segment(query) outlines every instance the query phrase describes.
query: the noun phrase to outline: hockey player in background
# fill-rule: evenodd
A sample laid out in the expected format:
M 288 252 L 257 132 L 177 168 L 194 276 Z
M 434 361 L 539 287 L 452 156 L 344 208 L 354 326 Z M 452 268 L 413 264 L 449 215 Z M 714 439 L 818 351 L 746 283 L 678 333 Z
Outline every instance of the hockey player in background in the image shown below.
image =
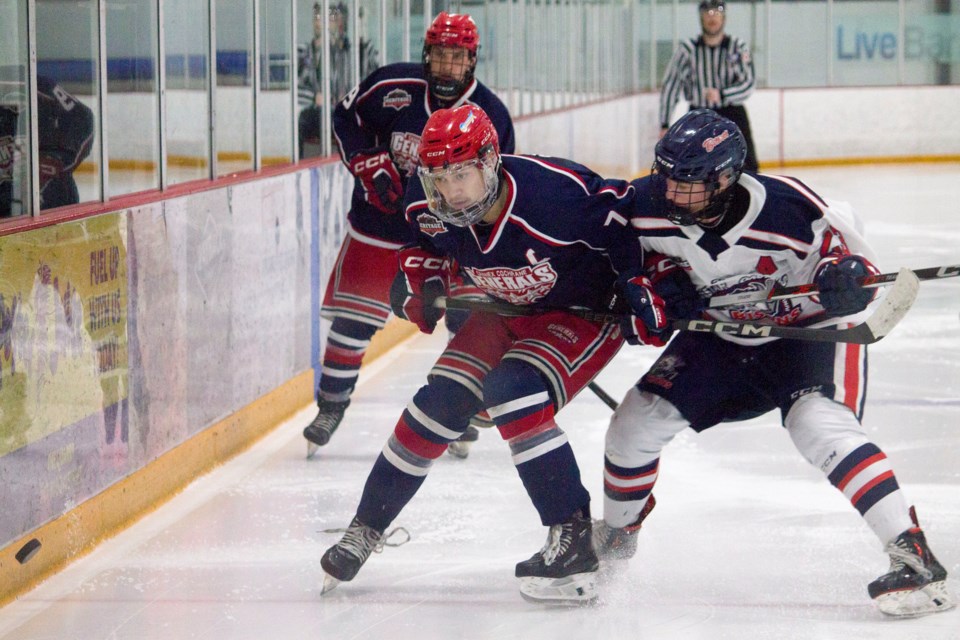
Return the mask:
M 358 509 L 343 538 L 323 555 L 326 589 L 353 578 L 371 553 L 386 544 L 386 529 L 419 489 L 434 461 L 467 428 L 469 418 L 484 406 L 511 451 L 518 474 L 549 535 L 543 549 L 515 567 L 525 599 L 549 602 L 586 602 L 596 598 L 594 578 L 598 563 L 591 544 L 590 496 L 582 484 L 573 450 L 553 417 L 612 359 L 623 342 L 617 325 L 589 322 L 566 311 L 569 307 L 604 308 L 619 273 L 633 275 L 641 270 L 640 246 L 627 221 L 632 191 L 624 180 L 604 180 L 584 167 L 564 160 L 500 154 L 495 127 L 480 108 L 468 105 L 432 114 L 419 145 L 420 182 L 410 181 L 405 212 L 416 232 L 417 243 L 400 251 L 401 270 L 392 289 L 392 306 L 397 315 L 415 322 L 423 332 L 432 332 L 443 313 L 432 302 L 446 293 L 446 260 L 455 259 L 478 287 L 491 297 L 541 313 L 519 317 L 475 310 L 445 349 L 400 418 L 367 479 Z
M 41 210 L 79 203 L 79 192 L 73 176 L 74 169 L 89 155 L 94 135 L 94 118 L 91 110 L 49 77 L 37 76 L 37 113 L 39 145 L 40 185 Z M 25 200 L 14 196 L 14 175 L 17 157 L 26 160 L 27 155 L 20 155 L 19 150 L 25 148 L 29 130 L 18 105 L 4 100 L 0 105 L 0 218 L 14 215 L 13 200 Z
M 867 348 L 861 345 L 731 336 L 724 334 L 681 332 L 615 410 L 606 438 L 604 521 L 594 524 L 594 543 L 601 560 L 632 557 L 636 549 L 637 530 L 654 503 L 652 494 L 662 450 L 685 426 L 699 432 L 723 422 L 745 420 L 779 408 L 783 424 L 800 453 L 851 501 L 890 556 L 890 571 L 870 583 L 867 591 L 885 614 L 912 615 L 948 609 L 955 603 L 946 586 L 946 570 L 934 557 L 885 455 L 869 438 L 860 423 L 867 379 Z M 635 181 L 637 209 L 632 220 L 640 235 L 653 292 L 641 286 L 625 292 L 627 298 L 658 296 L 672 317 L 694 317 L 707 297 L 815 281 L 820 298 L 797 298 L 708 312 L 714 318 L 821 327 L 856 323 L 877 290 L 858 287 L 855 278 L 875 272 L 870 249 L 836 203 L 830 204 L 796 179 L 741 172 L 746 152 L 743 136 L 734 123 L 710 110 L 695 110 L 682 117 L 657 144 L 652 175 Z
M 355 385 L 363 357 L 375 332 L 383 327 L 390 313 L 389 289 L 397 270 L 397 250 L 413 238 L 401 210 L 407 179 L 415 173 L 420 135 L 429 116 L 439 109 L 471 103 L 484 109 L 494 124 L 505 153 L 514 152 L 514 132 L 511 117 L 502 102 L 474 77 L 479 39 L 475 23 L 469 15 L 440 13 L 426 31 L 421 64 L 399 63 L 384 66 L 369 75 L 337 105 L 334 115 L 334 130 L 342 159 L 355 178 L 347 233 L 326 290 L 321 314 L 333 320 L 323 357 L 322 372 L 317 392 L 318 414 L 303 432 L 308 442 L 308 457 L 328 442 L 342 420 Z

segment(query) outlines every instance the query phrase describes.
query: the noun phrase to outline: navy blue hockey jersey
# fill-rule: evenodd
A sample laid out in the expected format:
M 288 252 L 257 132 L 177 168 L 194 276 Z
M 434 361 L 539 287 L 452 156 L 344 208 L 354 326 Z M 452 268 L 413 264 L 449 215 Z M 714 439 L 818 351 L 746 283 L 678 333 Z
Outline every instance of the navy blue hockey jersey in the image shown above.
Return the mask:
M 619 273 L 640 269 L 642 252 L 637 236 L 628 223 L 633 191 L 626 181 L 602 178 L 584 166 L 562 159 L 532 156 L 504 155 L 502 159 L 506 198 L 503 212 L 494 224 L 459 227 L 444 223 L 429 211 L 419 180 L 410 180 L 405 205 L 406 215 L 416 232 L 418 243 L 436 254 L 453 257 L 475 285 L 488 295 L 518 305 L 528 305 L 541 308 L 604 308 Z
M 418 162 L 417 154 L 421 134 L 430 115 L 441 107 L 430 96 L 422 65 L 413 63 L 397 63 L 378 68 L 346 95 L 334 110 L 333 119 L 334 132 L 344 163 L 356 152 L 378 147 L 387 147 L 404 180 L 415 175 Z M 365 201 L 363 187 L 356 180 L 348 219 L 353 227 L 366 235 L 397 242 L 409 242 L 410 229 L 400 213 L 393 215 L 383 213 Z M 513 124 L 507 108 L 493 92 L 475 79 L 464 94 L 454 103 L 445 106 L 450 109 L 470 102 L 487 112 L 498 133 L 501 153 L 513 153 L 515 145 Z

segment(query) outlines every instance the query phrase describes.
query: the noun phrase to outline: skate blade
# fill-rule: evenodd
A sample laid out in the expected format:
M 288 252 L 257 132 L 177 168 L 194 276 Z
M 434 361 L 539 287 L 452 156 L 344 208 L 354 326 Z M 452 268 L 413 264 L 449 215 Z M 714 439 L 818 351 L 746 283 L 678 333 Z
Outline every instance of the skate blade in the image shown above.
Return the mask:
M 583 606 L 593 604 L 599 596 L 596 586 L 596 572 L 575 574 L 562 578 L 525 577 L 520 579 L 520 594 L 526 601 L 538 604 L 569 606 Z
M 335 588 L 340 584 L 340 580 L 333 577 L 328 574 L 324 573 L 324 580 L 321 595 L 323 595 L 331 591 Z
M 309 460 L 313 458 L 319 449 L 319 445 L 307 440 L 307 446 L 306 459 Z
M 880 611 L 887 615 L 902 618 L 916 617 L 952 609 L 956 604 L 944 581 L 939 581 L 913 591 L 908 590 L 891 592 L 878 596 L 875 600 Z

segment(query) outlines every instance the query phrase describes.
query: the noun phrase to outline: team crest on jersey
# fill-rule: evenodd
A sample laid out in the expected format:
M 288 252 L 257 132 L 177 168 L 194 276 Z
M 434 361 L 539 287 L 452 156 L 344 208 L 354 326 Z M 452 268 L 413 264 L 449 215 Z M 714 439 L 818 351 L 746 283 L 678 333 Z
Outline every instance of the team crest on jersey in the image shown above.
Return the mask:
M 432 237 L 433 237 L 441 233 L 446 233 L 447 229 L 443 223 L 436 217 L 429 213 L 422 213 L 417 216 L 417 221 L 420 231 Z
M 383 108 L 391 108 L 398 111 L 412 104 L 412 95 L 405 90 L 397 88 L 387 93 L 383 100 L 382 104 Z
M 419 163 L 418 155 L 417 154 L 420 142 L 420 136 L 413 133 L 401 131 L 396 131 L 391 134 L 390 147 L 390 154 L 394 162 L 402 173 L 408 177 L 414 174 Z
M 473 267 L 465 267 L 464 269 L 476 285 L 486 293 L 514 304 L 531 304 L 545 297 L 553 288 L 557 280 L 557 273 L 548 262 L 541 262 L 534 265 L 515 269 L 500 267 L 484 269 Z

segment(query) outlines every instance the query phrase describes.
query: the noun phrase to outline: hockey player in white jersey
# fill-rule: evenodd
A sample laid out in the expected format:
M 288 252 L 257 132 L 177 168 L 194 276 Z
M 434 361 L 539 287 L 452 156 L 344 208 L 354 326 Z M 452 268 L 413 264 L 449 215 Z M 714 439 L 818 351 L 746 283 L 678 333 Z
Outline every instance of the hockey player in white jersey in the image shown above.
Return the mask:
M 866 346 L 861 345 L 681 332 L 625 398 L 613 416 L 606 436 L 604 521 L 593 526 L 594 544 L 601 561 L 633 556 L 638 528 L 652 508 L 661 451 L 685 426 L 699 432 L 723 422 L 745 420 L 779 408 L 783 425 L 800 453 L 851 501 L 891 558 L 889 571 L 869 584 L 868 591 L 882 612 L 899 617 L 946 610 L 955 605 L 946 585 L 946 570 L 934 557 L 885 455 L 870 439 L 860 424 L 867 380 Z M 855 278 L 876 272 L 868 246 L 840 212 L 798 180 L 742 172 L 747 147 L 736 124 L 707 109 L 692 111 L 675 123 L 657 145 L 652 175 L 633 182 L 638 194 L 633 222 L 646 252 L 645 264 L 652 286 L 628 286 L 623 294 L 635 312 L 651 306 L 665 308 L 667 316 L 688 318 L 701 313 L 707 297 L 814 282 L 819 286 L 819 298 L 798 298 L 705 312 L 714 319 L 745 320 L 804 326 L 850 326 L 869 305 L 877 290 L 858 287 Z M 666 340 L 669 329 L 640 326 L 639 330 L 657 332 Z

